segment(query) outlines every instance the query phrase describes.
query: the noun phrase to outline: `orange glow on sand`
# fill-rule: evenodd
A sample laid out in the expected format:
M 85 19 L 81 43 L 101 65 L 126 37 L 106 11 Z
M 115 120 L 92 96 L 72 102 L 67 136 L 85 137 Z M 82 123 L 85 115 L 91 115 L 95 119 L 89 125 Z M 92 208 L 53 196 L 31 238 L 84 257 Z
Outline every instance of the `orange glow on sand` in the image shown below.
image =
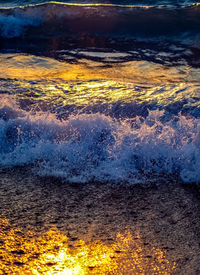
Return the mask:
M 68 238 L 56 229 L 53 229 L 43 234 L 39 237 L 33 232 L 29 231 L 25 233 L 18 229 L 13 229 L 10 225 L 7 220 L 0 220 L 0 258 L 1 270 L 0 274 L 80 274 L 78 275 L 87 274 L 170 274 L 176 267 L 175 263 L 171 263 L 166 259 L 164 251 L 153 247 L 151 251 L 151 255 L 146 254 L 145 247 L 139 234 L 133 235 L 128 231 L 123 234 L 117 234 L 115 241 L 110 245 L 98 241 L 87 244 L 83 241 L 77 241 L 74 245 L 70 245 Z

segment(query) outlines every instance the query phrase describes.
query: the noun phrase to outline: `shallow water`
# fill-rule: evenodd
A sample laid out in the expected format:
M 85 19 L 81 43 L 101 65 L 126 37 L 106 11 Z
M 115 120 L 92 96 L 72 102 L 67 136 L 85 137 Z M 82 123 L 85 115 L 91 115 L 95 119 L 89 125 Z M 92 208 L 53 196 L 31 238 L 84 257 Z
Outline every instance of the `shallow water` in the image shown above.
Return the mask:
M 199 69 L 189 66 L 185 61 L 176 66 L 169 66 L 146 61 L 127 61 L 121 62 L 121 58 L 126 58 L 128 53 L 113 52 L 111 58 L 119 58 L 117 63 L 110 62 L 110 66 L 106 66 L 107 53 L 97 61 L 89 60 L 96 52 L 91 53 L 70 63 L 40 56 L 16 54 L 2 54 L 0 67 L 1 73 L 1 102 L 0 106 L 1 128 L 1 153 L 0 162 L 2 167 L 12 167 L 20 165 L 33 165 L 33 171 L 40 175 L 60 177 L 73 182 L 87 182 L 93 180 L 103 182 L 111 181 L 116 182 L 125 181 L 132 184 L 137 183 L 141 178 L 154 177 L 163 173 L 171 175 L 175 174 L 186 182 L 200 181 L 199 166 L 199 143 L 200 115 L 199 111 L 200 103 Z M 81 57 L 85 52 L 77 51 Z

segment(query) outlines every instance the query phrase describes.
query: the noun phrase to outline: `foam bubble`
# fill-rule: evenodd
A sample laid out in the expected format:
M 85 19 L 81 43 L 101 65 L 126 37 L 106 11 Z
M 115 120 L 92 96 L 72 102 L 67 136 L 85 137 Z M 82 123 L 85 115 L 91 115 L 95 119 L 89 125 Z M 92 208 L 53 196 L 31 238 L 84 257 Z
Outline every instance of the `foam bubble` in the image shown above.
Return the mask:
M 1 101 L 0 110 L 0 165 L 3 167 L 13 167 L 15 166 L 33 164 L 35 174 L 61 177 L 69 181 L 82 182 L 87 182 L 93 180 L 105 182 L 108 181 L 126 181 L 133 184 L 138 178 L 149 176 L 155 177 L 164 173 L 169 174 L 175 174 L 181 177 L 183 181 L 187 182 L 200 181 L 200 174 L 199 170 L 200 160 L 200 120 L 196 118 L 179 115 L 175 116 L 169 121 L 163 122 L 164 111 L 155 110 L 150 112 L 146 119 L 138 117 L 130 120 L 117 120 L 102 114 L 87 114 L 71 115 L 67 120 L 61 121 L 57 119 L 55 115 L 44 113 L 36 113 L 26 112 L 19 109 L 11 99 L 10 104 L 7 99 Z

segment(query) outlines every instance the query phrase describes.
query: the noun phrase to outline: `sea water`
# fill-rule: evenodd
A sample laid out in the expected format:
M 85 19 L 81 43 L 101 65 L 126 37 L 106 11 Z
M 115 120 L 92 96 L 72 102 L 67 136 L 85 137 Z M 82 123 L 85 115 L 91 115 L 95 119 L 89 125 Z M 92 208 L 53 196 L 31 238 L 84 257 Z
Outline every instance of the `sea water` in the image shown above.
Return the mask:
M 199 68 L 200 54 L 199 43 L 200 9 L 198 5 L 190 1 L 116 1 L 85 1 L 61 3 L 34 1 L 1 1 L 0 16 L 1 53 L 0 61 L 0 166 L 3 168 L 29 165 L 35 174 L 58 177 L 73 182 L 86 182 L 90 181 L 107 182 L 124 182 L 132 184 L 165 175 L 179 178 L 184 182 L 200 182 L 200 79 Z

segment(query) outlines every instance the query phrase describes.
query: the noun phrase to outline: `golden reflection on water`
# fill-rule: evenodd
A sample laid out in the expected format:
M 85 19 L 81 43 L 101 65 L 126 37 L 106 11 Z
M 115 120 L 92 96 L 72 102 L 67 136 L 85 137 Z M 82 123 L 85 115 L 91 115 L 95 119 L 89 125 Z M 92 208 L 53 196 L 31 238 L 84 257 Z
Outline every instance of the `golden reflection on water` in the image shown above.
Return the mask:
M 29 231 L 24 233 L 19 229 L 13 229 L 9 224 L 7 220 L 0 220 L 0 274 L 76 274 L 80 275 L 89 274 L 170 274 L 176 267 L 175 263 L 170 263 L 165 256 L 165 252 L 158 248 L 152 248 L 150 252 L 145 247 L 139 234 L 135 232 L 134 236 L 128 231 L 123 234 L 117 234 L 115 241 L 109 245 L 100 241 L 92 242 L 87 244 L 83 241 L 76 241 L 74 245 L 71 245 L 67 237 L 59 232 L 57 229 L 53 229 L 43 234 L 39 237 L 33 232 Z
M 137 103 L 150 102 L 165 106 L 172 103 L 187 100 L 195 107 L 199 107 L 199 88 L 195 81 L 199 80 L 200 70 L 183 65 L 170 67 L 145 61 L 133 61 L 107 66 L 103 63 L 82 59 L 80 63 L 72 64 L 62 62 L 49 58 L 27 55 L 5 54 L 0 56 L 0 73 L 2 78 L 8 78 L 13 80 L 19 87 L 18 91 L 23 90 L 23 93 L 17 92 L 17 97 L 38 103 L 54 104 L 57 106 L 64 106 L 68 105 L 83 106 L 114 102 L 133 102 Z
M 0 72 L 1 78 L 6 78 L 22 80 L 38 80 L 42 79 L 55 80 L 86 80 L 101 79 L 113 79 L 131 81 L 145 83 L 145 82 L 154 83 L 164 83 L 187 82 L 194 82 L 199 81 L 200 69 L 190 67 L 186 64 L 183 64 L 175 66 L 166 66 L 164 65 L 146 61 L 132 61 L 122 62 L 106 65 L 105 63 L 92 61 L 85 58 L 79 59 L 79 61 L 74 63 L 61 62 L 54 59 L 30 55 L 10 54 L 2 54 L 0 57 Z
M 199 87 L 195 85 L 191 85 L 180 83 L 175 85 L 171 84 L 165 85 L 153 85 L 149 84 L 143 85 L 139 85 L 129 82 L 123 82 L 112 80 L 100 80 L 96 81 L 65 82 L 38 82 L 34 84 L 27 82 L 18 82 L 19 87 L 26 89 L 25 93 L 17 94 L 17 98 L 33 101 L 33 103 L 39 104 L 40 102 L 58 106 L 74 105 L 77 106 L 91 106 L 96 104 L 117 103 L 115 102 L 126 103 L 134 102 L 138 104 L 146 102 L 156 103 L 161 106 L 166 106 L 175 102 L 182 102 L 187 99 L 194 107 L 198 107 L 200 103 L 197 99 L 199 96 Z M 191 101 L 193 97 L 195 100 Z

